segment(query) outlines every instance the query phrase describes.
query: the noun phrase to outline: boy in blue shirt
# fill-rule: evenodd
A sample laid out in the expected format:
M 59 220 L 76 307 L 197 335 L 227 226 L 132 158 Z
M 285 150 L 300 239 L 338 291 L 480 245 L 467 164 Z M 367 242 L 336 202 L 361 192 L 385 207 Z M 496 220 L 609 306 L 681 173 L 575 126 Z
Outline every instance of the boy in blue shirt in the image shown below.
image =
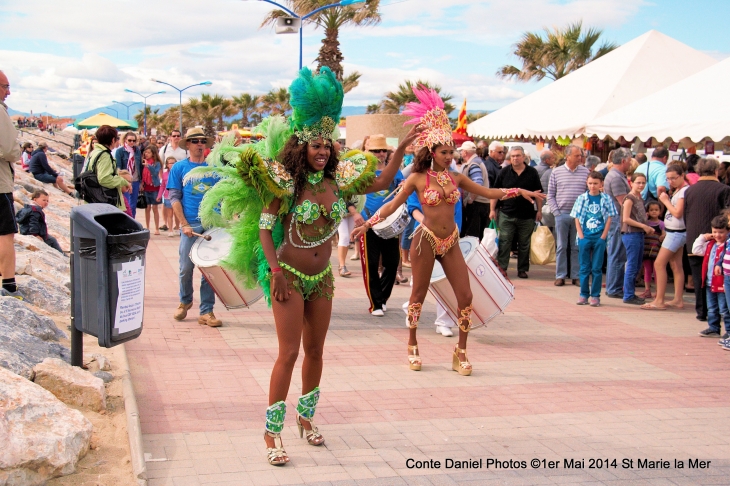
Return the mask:
M 570 214 L 575 219 L 579 252 L 580 274 L 580 296 L 577 305 L 588 305 L 590 295 L 590 305 L 597 308 L 600 304 L 600 295 L 602 284 L 602 267 L 606 245 L 606 241 L 612 216 L 617 218 L 618 214 L 610 197 L 601 191 L 603 181 L 603 177 L 601 173 L 594 171 L 589 174 L 587 181 L 588 191 L 578 197 Z M 592 274 L 592 281 L 589 289 L 589 278 Z

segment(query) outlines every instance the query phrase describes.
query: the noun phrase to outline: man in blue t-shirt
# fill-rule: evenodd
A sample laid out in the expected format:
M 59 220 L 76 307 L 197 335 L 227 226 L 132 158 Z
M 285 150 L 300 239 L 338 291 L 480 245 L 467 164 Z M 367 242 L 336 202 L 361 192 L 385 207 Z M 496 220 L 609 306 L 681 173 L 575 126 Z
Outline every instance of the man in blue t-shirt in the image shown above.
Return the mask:
M 361 261 L 366 289 L 370 302 L 370 311 L 373 316 L 382 317 L 386 309 L 386 304 L 391 294 L 395 281 L 400 258 L 400 246 L 398 237 L 386 239 L 380 238 L 371 228 L 366 233 L 362 235 L 360 241 L 362 257 Z M 387 198 L 398 186 L 405 179 L 399 169 L 391 185 L 385 190 L 367 194 L 366 203 L 361 216 L 366 220 L 373 216 L 378 209 L 385 204 Z M 387 163 L 389 149 L 384 135 L 374 135 L 369 138 L 366 149 L 378 158 L 379 162 L 376 172 L 376 177 L 380 175 Z M 379 274 L 379 266 L 382 262 L 383 272 Z
M 180 268 L 179 279 L 179 293 L 180 303 L 173 317 L 179 321 L 185 319 L 193 303 L 193 275 L 194 265 L 189 255 L 192 247 L 197 238 L 193 233 L 203 234 L 203 229 L 198 214 L 200 205 L 205 192 L 216 183 L 216 179 L 208 177 L 192 182 L 184 182 L 185 176 L 193 169 L 206 164 L 204 154 L 206 147 L 212 145 L 212 139 L 206 136 L 201 128 L 194 128 L 187 131 L 185 138 L 185 144 L 190 157 L 177 162 L 170 170 L 167 187 L 172 204 L 173 212 L 180 222 L 181 228 L 181 239 L 179 249 L 179 264 Z M 200 288 L 200 316 L 197 322 L 212 327 L 220 327 L 222 323 L 214 314 L 215 293 L 206 279 L 202 276 Z
M 600 293 L 602 285 L 602 267 L 608 233 L 612 218 L 617 217 L 618 213 L 612 200 L 608 195 L 601 191 L 603 181 L 603 177 L 601 173 L 594 171 L 589 174 L 587 181 L 588 191 L 578 196 L 570 214 L 575 220 L 579 252 L 580 274 L 580 296 L 577 305 L 588 305 L 590 295 L 590 305 L 596 307 L 600 305 Z M 592 282 L 589 289 L 589 278 L 592 274 Z

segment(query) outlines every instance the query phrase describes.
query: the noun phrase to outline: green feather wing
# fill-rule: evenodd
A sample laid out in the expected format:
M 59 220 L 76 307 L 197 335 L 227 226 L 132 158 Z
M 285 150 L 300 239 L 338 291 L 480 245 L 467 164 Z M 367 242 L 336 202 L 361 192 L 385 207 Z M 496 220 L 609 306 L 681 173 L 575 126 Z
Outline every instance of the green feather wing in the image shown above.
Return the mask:
M 359 150 L 352 150 L 342 155 L 337 167 L 336 174 L 336 180 L 342 196 L 346 199 L 357 194 L 363 194 L 368 187 L 372 184 L 375 179 L 375 173 L 378 163 L 378 159 L 370 153 L 363 152 Z

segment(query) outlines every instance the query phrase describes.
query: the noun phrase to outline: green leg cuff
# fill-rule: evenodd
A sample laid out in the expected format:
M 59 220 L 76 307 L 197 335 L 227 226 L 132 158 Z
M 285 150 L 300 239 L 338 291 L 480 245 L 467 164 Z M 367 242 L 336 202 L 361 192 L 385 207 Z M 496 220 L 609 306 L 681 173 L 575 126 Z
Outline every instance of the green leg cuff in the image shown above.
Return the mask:
M 309 421 L 314 417 L 315 413 L 316 407 L 318 403 L 320 395 L 320 391 L 319 387 L 317 387 L 309 393 L 300 397 L 298 401 L 297 407 L 297 411 L 300 416 L 305 419 Z
M 283 429 L 284 421 L 286 413 L 286 405 L 284 401 L 279 401 L 266 409 L 266 430 L 273 433 L 280 433 Z

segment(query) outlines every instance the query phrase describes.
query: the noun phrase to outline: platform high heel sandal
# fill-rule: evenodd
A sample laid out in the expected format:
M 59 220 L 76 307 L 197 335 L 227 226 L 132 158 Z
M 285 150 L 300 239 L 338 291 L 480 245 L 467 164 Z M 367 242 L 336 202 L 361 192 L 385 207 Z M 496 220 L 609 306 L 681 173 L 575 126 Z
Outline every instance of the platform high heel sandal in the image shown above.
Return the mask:
M 420 371 L 422 366 L 422 362 L 421 358 L 418 354 L 418 345 L 412 345 L 414 346 L 409 345 L 408 348 L 409 353 L 408 355 L 409 365 L 410 369 L 416 371 Z
M 300 435 L 300 439 L 306 435 L 306 439 L 309 444 L 315 446 L 321 446 L 325 441 L 324 437 L 319 433 L 318 428 L 314 425 L 313 419 L 319 399 L 320 393 L 319 387 L 317 387 L 309 393 L 300 397 L 298 401 L 296 422 Z M 307 430 L 302 424 L 302 419 L 310 424 L 311 429 Z
M 283 428 L 284 419 L 286 414 L 286 405 L 284 401 L 280 401 L 267 408 L 266 413 L 266 426 L 265 435 L 274 439 L 274 447 L 267 447 L 266 451 L 269 464 L 276 466 L 280 466 L 284 465 L 290 461 L 284 449 L 280 434 Z
M 422 307 L 422 303 L 415 302 L 409 305 L 407 311 L 407 316 L 406 321 L 409 329 L 417 329 Z M 422 360 L 418 354 L 418 345 L 408 345 L 408 353 L 409 369 L 416 371 L 420 371 L 422 366 Z
M 465 349 L 460 349 L 457 344 L 454 350 L 452 362 L 452 370 L 457 371 L 460 375 L 465 376 L 471 375 L 472 371 L 472 367 L 468 360 Z M 459 354 L 463 352 L 466 360 L 460 361 Z
M 454 352 L 452 360 L 452 370 L 456 371 L 463 376 L 469 376 L 472 372 L 472 366 L 469 362 L 466 353 L 466 349 L 460 349 L 457 344 L 454 349 Z M 471 326 L 471 315 L 473 308 L 471 304 L 460 311 L 460 316 L 457 322 L 459 329 L 465 333 L 469 333 Z M 462 362 L 459 357 L 459 353 L 463 353 L 465 358 Z

